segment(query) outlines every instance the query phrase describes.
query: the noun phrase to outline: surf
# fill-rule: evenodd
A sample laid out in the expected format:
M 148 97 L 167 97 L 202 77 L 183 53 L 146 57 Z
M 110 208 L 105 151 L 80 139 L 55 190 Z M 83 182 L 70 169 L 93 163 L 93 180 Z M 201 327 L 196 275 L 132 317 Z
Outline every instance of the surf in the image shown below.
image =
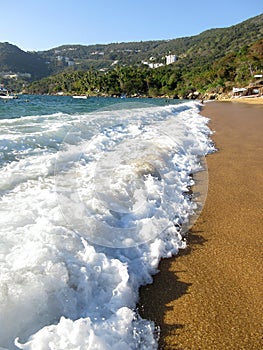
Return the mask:
M 0 346 L 10 349 L 25 349 L 46 348 L 81 349 L 158 349 L 158 333 L 153 322 L 142 319 L 136 310 L 139 286 L 152 282 L 152 276 L 157 272 L 160 259 L 177 254 L 178 250 L 185 247 L 184 234 L 191 224 L 191 219 L 202 206 L 198 199 L 194 200 L 187 193 L 194 183 L 192 174 L 206 172 L 204 158 L 206 154 L 213 151 L 207 119 L 199 114 L 200 106 L 196 101 L 177 105 L 161 106 L 132 106 L 128 104 L 80 114 L 65 113 L 34 116 L 3 122 L 8 137 L 1 143 L 2 151 L 9 155 L 15 155 L 16 159 L 4 161 L 0 169 L 1 181 L 1 281 Z M 11 136 L 13 144 L 9 146 L 7 139 Z

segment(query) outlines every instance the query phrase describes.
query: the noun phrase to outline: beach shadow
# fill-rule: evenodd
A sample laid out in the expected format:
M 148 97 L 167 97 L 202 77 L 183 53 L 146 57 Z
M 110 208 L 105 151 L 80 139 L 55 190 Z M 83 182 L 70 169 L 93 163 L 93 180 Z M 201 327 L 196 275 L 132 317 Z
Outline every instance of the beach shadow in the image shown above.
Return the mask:
M 189 254 L 194 250 L 200 248 L 200 246 L 204 246 L 204 245 L 208 240 L 204 238 L 201 234 L 203 233 L 203 231 L 190 229 L 184 236 L 187 242 L 187 247 L 184 249 L 180 250 L 178 255 L 175 258 L 182 256 L 188 255 Z
M 166 313 L 174 310 L 172 302 L 178 299 L 188 293 L 189 288 L 192 284 L 180 280 L 177 274 L 182 271 L 172 271 L 171 267 L 174 262 L 174 260 L 191 253 L 193 249 L 197 249 L 205 244 L 207 240 L 201 235 L 202 231 L 194 231 L 192 230 L 187 233 L 186 237 L 188 245 L 186 249 L 182 249 L 176 257 L 161 260 L 159 267 L 159 273 L 153 277 L 153 284 L 144 286 L 140 288 L 140 300 L 138 306 L 138 311 L 142 318 L 148 319 L 154 321 L 156 325 L 160 327 L 159 350 L 168 349 L 165 339 L 172 336 L 176 341 L 176 336 L 181 329 L 184 328 L 184 324 L 173 323 L 169 319 L 169 325 L 165 318 Z M 180 345 L 175 343 L 173 346 L 169 346 L 169 349 L 178 350 L 183 350 Z
M 160 327 L 159 349 L 165 349 L 165 338 L 169 336 L 174 336 L 178 330 L 184 327 L 182 324 L 167 324 L 164 319 L 165 313 L 174 308 L 168 304 L 186 294 L 188 289 L 191 284 L 180 281 L 174 272 L 170 271 L 171 259 L 166 259 L 161 261 L 159 268 L 161 272 L 154 277 L 153 284 L 141 287 L 140 292 L 140 302 L 138 306 L 139 314 L 144 318 L 154 321 L 156 325 Z

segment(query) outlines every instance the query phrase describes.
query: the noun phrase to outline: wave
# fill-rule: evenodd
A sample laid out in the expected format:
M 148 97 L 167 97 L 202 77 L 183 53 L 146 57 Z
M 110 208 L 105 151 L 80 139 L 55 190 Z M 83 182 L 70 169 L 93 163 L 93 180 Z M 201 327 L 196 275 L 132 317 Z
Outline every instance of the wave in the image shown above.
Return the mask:
M 156 273 L 160 259 L 177 254 L 179 249 L 185 247 L 184 233 L 190 226 L 190 218 L 203 207 L 199 199 L 190 198 L 189 187 L 194 184 L 193 174 L 201 171 L 206 172 L 204 156 L 214 150 L 209 137 L 211 132 L 207 126 L 208 120 L 199 114 L 199 103 L 190 103 L 161 107 L 146 106 L 133 108 L 128 104 L 108 110 L 78 115 L 62 114 L 54 117 L 29 118 L 24 121 L 24 131 L 28 138 L 22 136 L 21 124 L 5 124 L 6 130 L 12 134 L 12 142 L 6 152 L 9 156 L 13 153 L 18 159 L 3 162 L 0 171 L 0 189 L 2 206 L 0 259 L 1 265 L 0 294 L 1 301 L 0 324 L 0 347 L 14 349 L 157 349 L 158 333 L 153 322 L 142 319 L 136 311 L 139 286 L 152 282 L 152 276 Z M 20 147 L 26 139 L 25 147 Z M 23 154 L 18 156 L 22 148 Z

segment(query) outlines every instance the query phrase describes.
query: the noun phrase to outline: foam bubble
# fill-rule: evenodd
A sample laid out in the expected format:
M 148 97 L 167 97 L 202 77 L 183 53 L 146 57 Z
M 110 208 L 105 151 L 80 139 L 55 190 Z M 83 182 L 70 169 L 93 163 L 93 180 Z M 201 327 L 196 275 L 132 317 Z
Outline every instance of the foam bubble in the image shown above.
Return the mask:
M 205 196 L 190 199 L 188 187 L 193 185 L 192 174 L 202 170 L 206 174 L 203 156 L 212 149 L 209 139 L 210 132 L 206 125 L 208 120 L 198 115 L 198 105 L 193 103 L 178 106 L 137 108 L 109 110 L 81 116 L 81 122 L 77 116 L 63 115 L 62 122 L 57 120 L 57 132 L 66 135 L 59 152 L 48 150 L 37 155 L 36 147 L 14 162 L 4 164 L 0 171 L 1 182 L 0 251 L 0 347 L 10 349 L 88 349 L 157 349 L 158 332 L 152 322 L 141 319 L 135 310 L 140 286 L 152 282 L 152 275 L 156 273 L 161 257 L 169 257 L 185 246 L 182 236 L 191 223 L 189 219 L 197 210 L 201 210 Z M 41 140 L 47 135 L 38 135 L 31 129 L 31 137 Z M 15 120 L 11 127 L 15 140 Z

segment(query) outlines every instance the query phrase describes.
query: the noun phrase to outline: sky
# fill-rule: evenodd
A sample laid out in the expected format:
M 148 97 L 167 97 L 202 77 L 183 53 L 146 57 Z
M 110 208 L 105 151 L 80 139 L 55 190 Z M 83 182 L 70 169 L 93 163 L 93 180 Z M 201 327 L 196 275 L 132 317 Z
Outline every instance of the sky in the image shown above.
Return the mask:
M 36 51 L 47 50 L 65 44 L 80 44 L 84 45 L 122 42 L 173 39 L 181 37 L 196 35 L 207 29 L 228 27 L 239 23 L 245 20 L 263 13 L 263 0 L 219 0 L 215 1 L 207 0 L 122 0 L 44 0 L 14 0 L 1 2 L 0 17 L 1 27 L 0 42 L 9 42 L 26 51 Z

